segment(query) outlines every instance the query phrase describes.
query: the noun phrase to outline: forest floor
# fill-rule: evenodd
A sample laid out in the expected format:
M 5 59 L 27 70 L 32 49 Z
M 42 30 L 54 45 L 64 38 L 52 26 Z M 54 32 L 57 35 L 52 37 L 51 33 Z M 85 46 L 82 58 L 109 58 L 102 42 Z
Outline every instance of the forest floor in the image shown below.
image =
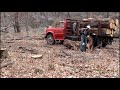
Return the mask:
M 44 32 L 39 30 L 35 30 L 35 29 L 28 32 L 29 34 L 28 38 L 24 29 L 21 33 L 13 33 L 11 27 L 11 32 L 5 33 L 2 32 L 1 39 L 2 40 L 1 49 L 3 49 L 7 51 L 8 55 L 8 57 L 1 59 L 2 61 L 0 62 L 1 66 L 7 64 L 5 63 L 12 62 L 10 65 L 6 65 L 5 67 L 1 67 L 0 73 L 0 77 L 3 78 L 118 78 L 119 76 L 119 39 L 114 39 L 112 45 L 108 45 L 104 48 L 98 49 L 97 47 L 92 53 L 88 52 L 80 52 L 79 50 L 75 51 L 75 50 L 68 49 L 63 45 L 58 44 L 54 45 L 48 45 L 43 37 L 44 37 Z M 34 55 L 41 55 L 37 58 L 35 58 Z

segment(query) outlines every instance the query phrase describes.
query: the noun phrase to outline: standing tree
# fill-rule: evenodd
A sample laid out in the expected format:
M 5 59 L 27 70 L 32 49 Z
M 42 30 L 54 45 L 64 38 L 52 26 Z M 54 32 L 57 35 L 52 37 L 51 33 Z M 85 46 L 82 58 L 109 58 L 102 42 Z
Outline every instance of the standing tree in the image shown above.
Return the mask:
M 89 18 L 89 12 L 86 12 L 86 18 Z
M 93 18 L 94 13 L 92 12 L 90 12 L 89 18 Z
M 6 17 L 6 13 L 4 11 L 3 16 L 4 14 L 4 20 Z M 8 32 L 7 29 L 8 28 L 5 28 L 5 32 Z M 6 23 L 5 26 L 6 27 L 7 27 Z
M 25 24 L 27 35 L 28 37 L 28 13 L 27 11 L 26 16 Z
M 15 25 L 14 26 L 15 32 L 18 32 L 16 33 L 20 32 L 20 29 L 18 17 L 18 12 L 16 12 L 15 15 L 14 22 L 15 20 Z
M 4 14 L 4 18 L 6 18 L 6 15 L 4 11 L 3 16 Z
M 119 30 L 118 28 L 119 32 L 119 40 L 120 40 L 120 13 L 119 11 L 119 15 L 118 19 L 119 17 L 118 21 L 119 19 L 119 24 L 118 26 Z
M 0 13 L 0 46 L 1 44 L 1 11 Z
M 109 12 L 107 12 L 107 18 L 109 18 Z
M 67 12 L 67 18 L 71 18 L 70 14 L 71 13 Z

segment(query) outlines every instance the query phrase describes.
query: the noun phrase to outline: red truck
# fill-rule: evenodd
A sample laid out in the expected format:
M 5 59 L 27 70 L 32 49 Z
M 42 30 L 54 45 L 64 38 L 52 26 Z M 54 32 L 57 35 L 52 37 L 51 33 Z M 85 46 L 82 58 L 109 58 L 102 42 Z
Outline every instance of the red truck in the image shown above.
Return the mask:
M 80 41 L 81 38 L 80 37 L 81 34 L 80 33 L 81 30 L 80 25 L 81 21 L 79 20 L 70 19 L 66 19 L 66 20 L 58 22 L 54 27 L 47 27 L 46 32 L 45 38 L 47 39 L 47 43 L 51 45 L 55 44 L 55 41 L 59 41 L 62 42 L 66 39 L 69 39 L 75 41 Z M 108 44 L 111 44 L 113 39 L 113 35 L 114 33 L 111 34 L 111 30 L 109 29 L 110 30 L 106 29 L 105 30 L 101 28 L 100 29 L 100 25 L 99 23 L 98 28 L 97 30 L 92 29 L 90 30 L 90 34 L 88 38 L 87 36 L 87 45 L 88 43 L 91 47 L 96 46 L 104 47 Z M 73 28 L 73 24 L 76 23 L 76 32 L 74 32 Z
M 56 23 L 55 27 L 47 27 L 46 31 L 46 35 L 45 38 L 47 39 L 47 43 L 52 45 L 55 44 L 55 41 L 59 41 L 63 42 L 65 38 L 66 39 L 72 37 L 77 38 L 78 41 L 79 39 L 79 35 L 76 34 L 73 36 L 74 31 L 73 33 L 73 26 L 72 28 L 73 23 L 77 23 L 79 21 L 71 19 L 67 19 L 63 21 L 61 21 L 58 23 Z

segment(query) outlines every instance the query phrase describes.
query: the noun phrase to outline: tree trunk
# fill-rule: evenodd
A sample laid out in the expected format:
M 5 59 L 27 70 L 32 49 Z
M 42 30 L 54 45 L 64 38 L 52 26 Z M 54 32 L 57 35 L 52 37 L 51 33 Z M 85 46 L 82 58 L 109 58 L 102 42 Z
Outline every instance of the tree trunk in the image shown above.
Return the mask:
M 1 36 L 1 11 L 0 13 L 0 38 Z M 1 38 L 0 40 L 0 45 L 1 45 Z M 0 46 L 0 47 L 1 47 L 1 46 Z
M 28 37 L 28 11 L 26 14 L 26 20 L 25 24 L 27 35 Z
M 6 15 L 4 11 L 3 15 L 4 13 L 4 18 L 6 18 Z
M 8 32 L 7 29 L 8 28 L 5 28 L 5 30 L 6 34 Z M 4 11 L 3 16 L 4 14 L 4 18 L 6 18 L 6 15 Z M 6 25 L 5 23 L 5 27 L 6 27 Z
M 67 18 L 71 18 L 70 14 L 71 13 L 67 12 Z
M 90 12 L 90 14 L 89 18 L 93 18 L 94 14 L 93 12 Z
M 86 18 L 89 18 L 89 12 L 86 12 Z
M 107 12 L 107 18 L 109 18 L 109 12 Z
M 16 12 L 15 17 L 15 24 L 14 28 L 16 33 L 19 33 L 20 32 L 20 28 L 18 18 L 18 12 Z
M 120 11 L 119 13 L 119 17 L 118 21 L 119 19 L 119 24 L 118 26 L 119 30 L 118 28 L 119 32 L 119 38 L 120 38 Z

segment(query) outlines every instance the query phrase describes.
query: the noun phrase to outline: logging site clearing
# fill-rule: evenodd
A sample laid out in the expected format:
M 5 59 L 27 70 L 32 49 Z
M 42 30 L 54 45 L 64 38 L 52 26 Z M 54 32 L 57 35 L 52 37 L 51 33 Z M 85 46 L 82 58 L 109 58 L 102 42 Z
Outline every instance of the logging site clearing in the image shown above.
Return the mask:
M 51 34 L 47 34 L 46 30 L 52 27 L 45 27 L 31 28 L 29 25 L 27 28 L 28 30 L 26 31 L 26 27 L 20 27 L 20 32 L 17 31 L 15 32 L 16 27 L 12 26 L 14 25 L 8 25 L 7 30 L 3 26 L 1 29 L 1 38 L 0 45 L 1 49 L 0 52 L 0 77 L 3 78 L 119 78 L 119 40 L 118 36 L 112 39 L 112 44 L 108 44 L 104 47 L 95 47 L 92 51 L 87 48 L 85 52 L 81 52 L 80 49 L 80 41 L 74 41 L 66 39 L 65 38 L 64 43 L 59 43 L 61 42 L 57 41 L 57 36 L 55 42 L 52 46 L 51 43 L 52 43 L 49 38 L 45 38 L 46 35 L 50 35 Z M 74 47 L 72 48 L 68 48 L 68 46 Z M 61 37 L 59 39 L 62 41 Z M 97 27 L 95 26 L 94 30 Z M 79 32 L 76 33 L 80 34 Z M 70 34 L 72 34 L 71 31 Z M 99 34 L 99 32 L 96 33 Z M 53 25 L 48 25 L 51 26 Z M 76 35 L 78 34 L 73 34 Z
M 84 52 L 80 52 L 79 50 L 75 51 L 77 50 L 65 49 L 67 48 L 63 45 L 61 45 L 57 44 L 52 46 L 47 44 L 45 39 L 42 38 L 42 31 L 41 33 L 35 32 L 33 34 L 32 32 L 30 37 L 26 37 L 25 32 L 21 32 L 21 34 L 14 34 L 8 33 L 6 34 L 2 33 L 2 45 L 1 47 L 6 50 L 8 55 L 7 56 L 1 64 L 1 77 L 6 78 L 89 78 L 93 77 L 94 78 L 98 77 L 103 78 L 115 78 L 119 76 L 119 41 L 118 39 L 114 39 L 114 41 L 112 45 L 108 45 L 107 47 L 99 49 L 97 47 L 92 53 Z M 32 57 L 35 55 L 41 55 L 37 57 L 39 58 Z M 2 68 L 3 65 L 7 65 L 3 67 Z M 8 64 L 8 65 L 5 64 L 9 63 Z

